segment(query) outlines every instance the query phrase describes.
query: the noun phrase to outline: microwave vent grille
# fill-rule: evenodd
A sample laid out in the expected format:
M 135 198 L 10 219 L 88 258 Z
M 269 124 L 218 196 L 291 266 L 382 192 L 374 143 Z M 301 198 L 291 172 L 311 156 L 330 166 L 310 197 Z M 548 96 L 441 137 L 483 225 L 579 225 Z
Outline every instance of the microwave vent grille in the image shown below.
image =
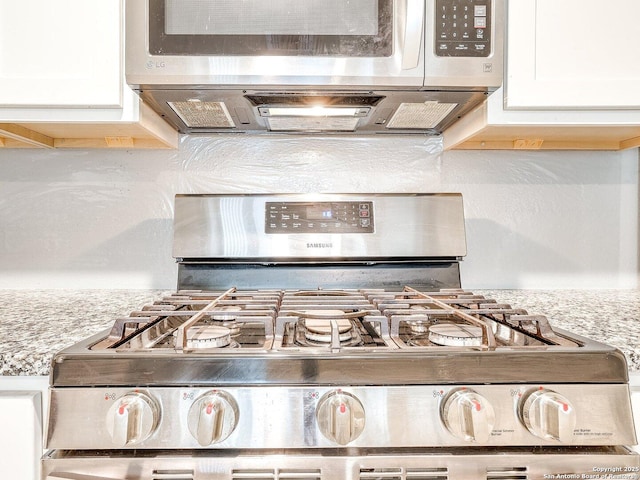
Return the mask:
M 189 128 L 199 127 L 204 128 L 235 128 L 236 126 L 224 102 L 207 102 L 196 100 L 183 101 L 168 102 L 168 104 L 184 123 Z
M 427 101 L 420 103 L 401 103 L 387 124 L 387 129 L 427 129 L 434 128 L 444 120 L 458 104 L 454 103 L 442 103 L 435 101 Z

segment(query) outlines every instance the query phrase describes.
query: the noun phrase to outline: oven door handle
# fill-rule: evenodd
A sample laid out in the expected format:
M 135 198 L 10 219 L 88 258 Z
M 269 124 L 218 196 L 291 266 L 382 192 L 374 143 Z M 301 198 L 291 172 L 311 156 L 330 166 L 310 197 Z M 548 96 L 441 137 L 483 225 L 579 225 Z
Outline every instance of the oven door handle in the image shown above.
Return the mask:
M 67 472 L 55 473 L 56 472 L 48 474 L 45 478 L 45 480 L 127 480 L 124 478 L 108 477 L 89 475 Z

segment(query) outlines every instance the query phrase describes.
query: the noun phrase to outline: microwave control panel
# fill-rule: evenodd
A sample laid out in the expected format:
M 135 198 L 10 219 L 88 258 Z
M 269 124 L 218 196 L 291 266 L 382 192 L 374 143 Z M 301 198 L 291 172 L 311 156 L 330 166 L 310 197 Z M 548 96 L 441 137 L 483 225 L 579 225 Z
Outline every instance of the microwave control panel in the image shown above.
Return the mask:
M 435 55 L 442 57 L 488 57 L 491 53 L 491 27 L 492 23 L 491 0 L 436 0 L 435 25 Z
M 326 233 L 333 234 L 374 233 L 373 202 L 369 201 L 338 201 L 336 202 L 266 202 L 265 221 L 265 233 L 270 234 L 311 234 Z

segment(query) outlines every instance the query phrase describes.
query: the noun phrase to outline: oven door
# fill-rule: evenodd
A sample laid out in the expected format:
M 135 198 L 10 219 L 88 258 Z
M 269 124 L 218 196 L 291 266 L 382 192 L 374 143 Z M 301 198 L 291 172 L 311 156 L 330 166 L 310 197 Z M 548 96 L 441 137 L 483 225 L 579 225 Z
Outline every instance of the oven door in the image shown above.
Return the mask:
M 128 82 L 133 85 L 169 84 L 174 85 L 202 84 L 207 85 L 308 85 L 423 86 L 424 73 L 422 33 L 425 20 L 425 0 L 244 0 L 240 2 L 236 0 L 149 0 L 126 2 L 126 69 Z
M 305 450 L 272 450 L 234 451 L 230 454 L 213 449 L 200 452 L 186 450 L 168 451 L 138 451 L 134 456 L 120 451 L 82 452 L 51 451 L 43 459 L 43 480 L 246 480 L 250 479 L 273 480 L 281 479 L 318 480 L 435 479 L 517 479 L 568 478 L 636 478 L 640 462 L 640 457 L 625 447 L 571 448 L 507 448 L 498 450 L 480 447 L 449 449 L 427 449 L 407 450 L 390 448 L 379 450 Z

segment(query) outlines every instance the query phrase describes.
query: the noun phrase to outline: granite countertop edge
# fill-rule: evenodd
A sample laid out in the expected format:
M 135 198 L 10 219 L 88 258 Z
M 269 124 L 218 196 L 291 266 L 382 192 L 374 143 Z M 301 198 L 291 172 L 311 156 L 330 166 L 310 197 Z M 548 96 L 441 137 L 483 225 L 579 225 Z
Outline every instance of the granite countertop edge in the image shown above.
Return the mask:
M 4 313 L 0 326 L 3 341 L 0 345 L 0 376 L 41 376 L 49 374 L 52 357 L 57 352 L 75 343 L 110 327 L 115 320 L 172 292 L 165 290 L 0 290 L 0 304 Z M 616 347 L 624 353 L 631 373 L 640 373 L 640 289 L 622 290 L 498 290 L 469 289 L 475 293 L 526 310 L 531 314 L 544 314 L 549 320 L 551 325 Z

